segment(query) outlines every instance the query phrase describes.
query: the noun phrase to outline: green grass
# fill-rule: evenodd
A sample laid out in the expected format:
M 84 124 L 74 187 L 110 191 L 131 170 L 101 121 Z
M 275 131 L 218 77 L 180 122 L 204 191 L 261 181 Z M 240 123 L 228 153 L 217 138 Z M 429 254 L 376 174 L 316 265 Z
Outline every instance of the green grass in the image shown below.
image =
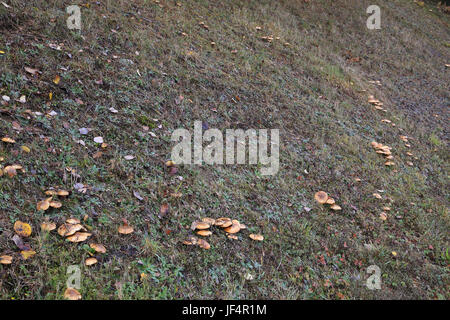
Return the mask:
M 231 1 L 214 3 L 190 0 L 177 5 L 175 1 L 102 1 L 101 5 L 82 6 L 82 31 L 71 31 L 65 26 L 67 1 L 9 1 L 10 9 L 0 5 L 0 80 L 0 94 L 12 97 L 9 105 L 0 107 L 0 136 L 9 136 L 18 141 L 13 145 L 0 143 L 1 166 L 19 162 L 27 170 L 13 178 L 0 177 L 0 253 L 14 256 L 12 265 L 0 265 L 0 299 L 63 299 L 69 265 L 82 267 L 82 299 L 449 299 L 449 248 L 447 115 L 445 109 L 449 102 L 448 67 L 448 16 L 429 3 L 424 10 L 411 1 L 399 0 L 382 3 L 382 30 L 366 30 L 366 3 L 354 0 L 340 1 Z M 192 129 L 195 120 L 201 120 L 218 129 L 280 128 L 280 170 L 276 176 L 263 177 L 257 166 L 180 166 L 177 176 L 169 176 L 164 165 L 171 152 L 170 134 L 177 128 Z M 236 218 L 250 228 L 233 241 L 217 230 L 210 239 L 211 250 L 183 245 L 192 221 L 203 216 Z M 89 241 L 105 244 L 108 253 L 96 256 L 100 262 L 88 268 L 82 264 L 89 255 L 87 245 L 68 243 L 53 230 L 49 235 L 38 227 L 47 218 L 59 225 L 70 216 L 83 219 L 93 234 Z M 24 262 L 11 239 L 15 220 L 31 223 L 33 235 L 26 240 L 38 254 Z M 72 191 L 61 209 L 36 212 L 36 203 L 44 198 L 43 191 L 55 185 Z M 396 166 L 389 169 L 369 145 L 374 140 L 392 147 Z M 382 269 L 382 289 L 373 291 L 366 289 L 366 268 L 374 263 Z M 314 202 L 314 192 L 325 189 L 344 210 L 334 213 Z M 377 111 L 366 102 L 369 93 L 383 101 L 387 112 Z M 116 232 L 125 217 L 136 231 L 127 237 Z M 262 233 L 266 239 L 261 243 L 249 240 L 248 232 Z M 86 194 L 76 192 L 72 186 L 79 181 L 90 188 Z M 170 203 L 170 212 L 161 218 L 158 211 L 162 203 Z M 43 74 L 32 78 L 22 67 L 38 68 Z M 109 146 L 103 150 L 92 140 L 101 135 Z M 392 207 L 385 222 L 379 218 L 383 205 Z M 408 135 L 412 148 L 406 148 L 399 135 Z M 346 58 L 348 50 L 362 61 L 353 63 Z M 26 105 L 13 101 L 23 95 L 28 99 Z M 88 135 L 80 135 L 78 128 L 92 128 Z M 50 48 L 48 44 L 61 44 L 61 52 Z M 275 39 L 269 43 L 260 39 L 270 34 Z M 381 201 L 371 195 L 383 189 Z M 137 158 L 128 162 L 123 157 L 131 153 Z M 21 151 L 22 144 L 31 148 L 31 154 Z M 136 190 L 144 198 L 141 202 L 132 194 Z M 57 86 L 52 81 L 57 74 L 62 78 Z M 59 115 L 51 117 L 44 116 L 53 109 Z M 369 80 L 381 80 L 381 86 L 370 84 Z M 198 25 L 201 20 L 209 26 L 209 31 Z M 13 129 L 13 122 L 20 123 L 21 131 Z M 174 192 L 183 193 L 180 199 L 169 195 Z M 110 106 L 120 111 L 116 114 L 109 112 Z M 395 127 L 380 120 L 391 119 Z M 45 113 L 38 117 L 28 111 Z M 74 176 L 65 168 L 76 169 Z

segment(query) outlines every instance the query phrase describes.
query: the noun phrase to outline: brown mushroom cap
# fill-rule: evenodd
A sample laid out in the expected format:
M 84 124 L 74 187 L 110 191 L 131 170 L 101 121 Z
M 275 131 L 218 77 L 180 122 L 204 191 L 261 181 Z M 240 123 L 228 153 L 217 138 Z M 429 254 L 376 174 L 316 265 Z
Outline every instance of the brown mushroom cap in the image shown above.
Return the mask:
M 194 221 L 191 227 L 191 229 L 196 230 L 194 229 L 203 230 L 208 229 L 210 228 L 210 224 L 202 221 Z
M 74 235 L 70 236 L 67 238 L 66 239 L 71 242 L 80 242 L 84 241 L 93 234 L 85 232 L 76 232 Z
M 328 196 L 326 192 L 322 191 L 318 191 L 315 195 L 314 197 L 317 202 L 321 204 L 327 203 L 326 202 L 328 198 Z
M 228 227 L 227 226 L 224 230 L 225 232 L 233 234 L 239 232 L 241 228 L 240 227 L 239 222 L 235 223 L 232 223 L 232 225 Z
M 129 234 L 133 232 L 134 231 L 133 227 L 132 227 L 128 225 L 122 225 L 118 228 L 118 232 L 122 234 Z
M 65 190 L 58 190 L 57 193 L 57 195 L 61 196 L 65 196 L 69 195 L 69 192 Z
M 49 207 L 58 208 L 62 207 L 62 203 L 57 201 L 51 201 L 49 205 L 51 206 Z
M 342 209 L 339 205 L 335 204 L 333 204 L 330 208 L 333 210 L 337 211 L 338 210 L 342 210 Z
M 85 260 L 85 265 L 88 266 L 96 264 L 98 261 L 95 257 L 91 257 Z
M 224 227 L 224 223 L 226 225 L 225 227 L 229 226 L 233 223 L 229 224 L 227 223 L 231 222 L 231 220 L 232 219 L 224 217 L 216 219 L 215 223 L 213 224 L 216 226 Z
M 73 235 L 77 232 L 81 230 L 87 230 L 80 224 L 62 224 L 58 229 L 58 234 L 61 236 L 69 236 Z
M 50 206 L 50 200 L 53 198 L 48 198 L 50 199 L 43 200 L 37 203 L 37 208 L 38 212 L 40 210 L 44 210 L 44 211 L 48 209 Z
M 41 230 L 47 231 L 49 232 L 55 229 L 56 229 L 56 224 L 51 222 L 43 222 L 41 225 Z
M 8 255 L 3 255 L 1 256 L 0 257 L 0 264 L 11 264 L 13 259 L 13 257 Z
M 71 224 L 79 224 L 80 222 L 80 220 L 75 218 L 68 218 L 66 221 L 66 223 Z
M 189 239 L 183 241 L 184 244 L 187 245 L 196 245 L 198 241 L 198 238 L 193 236 L 189 237 Z
M 91 242 L 90 247 L 93 249 L 97 252 L 100 253 L 106 253 L 106 248 L 102 244 L 92 243 Z
M 210 249 L 210 245 L 206 240 L 202 239 L 198 239 L 197 244 L 199 246 L 202 248 L 207 250 Z
M 264 237 L 260 234 L 250 234 L 249 237 L 254 240 L 257 241 L 263 241 L 264 239 Z
M 208 230 L 201 230 L 197 232 L 198 235 L 203 236 L 208 236 L 212 235 L 212 232 Z
M 238 240 L 238 237 L 236 235 L 232 234 L 228 234 L 228 238 L 234 240 Z
M 332 198 L 328 198 L 326 202 L 326 204 L 331 204 L 329 205 L 335 204 L 335 200 Z
M 65 290 L 64 297 L 65 298 L 69 300 L 79 300 L 81 299 L 81 295 L 76 289 L 72 288 L 68 288 Z
M 205 217 L 201 219 L 203 220 L 202 221 L 209 224 L 210 225 L 214 225 L 216 220 L 216 219 Z

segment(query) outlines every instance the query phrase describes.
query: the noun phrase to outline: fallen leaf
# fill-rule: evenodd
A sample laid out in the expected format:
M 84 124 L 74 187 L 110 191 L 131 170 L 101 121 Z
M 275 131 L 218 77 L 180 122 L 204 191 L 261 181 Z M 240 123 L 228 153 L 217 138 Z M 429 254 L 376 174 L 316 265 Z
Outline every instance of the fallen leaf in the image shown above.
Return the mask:
M 21 148 L 24 152 L 29 153 L 31 152 L 31 149 L 29 147 L 25 146 L 21 146 Z
M 36 75 L 34 74 L 39 73 L 39 70 L 37 69 L 32 68 L 28 67 L 24 67 L 25 71 L 33 75 Z
M 140 192 L 134 191 L 133 190 L 133 194 L 138 200 L 142 201 L 143 199 L 139 193 Z
M 94 138 L 94 142 L 99 143 L 97 144 L 102 144 L 104 142 L 103 138 L 99 136 L 100 137 L 96 137 Z
M 22 237 L 28 237 L 31 235 L 32 231 L 32 230 L 31 226 L 27 223 L 22 222 L 20 221 L 16 221 L 14 225 L 14 229 L 16 233 Z
M 24 260 L 26 260 L 31 257 L 35 255 L 37 253 L 33 250 L 23 250 L 25 251 L 21 251 L 21 254 Z

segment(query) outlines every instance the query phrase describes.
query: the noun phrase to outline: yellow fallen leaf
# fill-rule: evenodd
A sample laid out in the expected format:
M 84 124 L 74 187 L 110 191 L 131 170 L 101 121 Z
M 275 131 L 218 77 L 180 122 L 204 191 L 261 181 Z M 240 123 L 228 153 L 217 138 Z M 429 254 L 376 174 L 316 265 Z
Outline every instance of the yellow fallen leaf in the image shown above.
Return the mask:
M 31 257 L 35 255 L 36 253 L 35 251 L 31 250 L 24 250 L 20 252 L 22 253 L 21 254 L 24 260 L 26 260 Z
M 14 229 L 17 234 L 23 237 L 28 237 L 31 235 L 32 231 L 32 230 L 31 226 L 27 223 L 22 222 L 20 221 L 16 221 L 14 225 Z
M 21 148 L 24 152 L 29 153 L 31 152 L 31 149 L 28 147 L 24 145 L 25 146 L 21 146 Z
M 56 75 L 53 81 L 55 84 L 59 84 L 60 80 L 60 76 L 58 75 Z

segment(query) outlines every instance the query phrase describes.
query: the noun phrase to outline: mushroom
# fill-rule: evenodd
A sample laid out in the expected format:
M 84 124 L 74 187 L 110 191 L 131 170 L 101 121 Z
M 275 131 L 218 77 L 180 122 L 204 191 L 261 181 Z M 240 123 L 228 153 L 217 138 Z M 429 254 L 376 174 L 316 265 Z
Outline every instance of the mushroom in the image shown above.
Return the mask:
M 91 242 L 90 247 L 93 249 L 97 252 L 100 253 L 106 253 L 106 248 L 101 244 L 92 243 Z
M 328 196 L 326 192 L 322 191 L 318 191 L 315 195 L 314 197 L 317 202 L 321 204 L 325 204 L 328 199 Z
M 233 220 L 234 222 L 234 223 L 232 222 L 231 226 L 225 228 L 224 231 L 228 233 L 233 234 L 239 232 L 241 228 L 239 222 L 237 220 Z
M 264 237 L 260 234 L 250 234 L 249 237 L 254 240 L 257 241 L 263 241 L 264 239 Z
M 208 230 L 201 230 L 197 232 L 198 235 L 203 236 L 208 236 L 212 235 L 212 232 Z
M 210 245 L 206 240 L 202 239 L 198 239 L 197 243 L 199 247 L 200 246 L 202 248 L 207 250 L 210 249 Z
M 88 266 L 92 265 L 97 263 L 99 261 L 94 257 L 92 257 L 85 260 L 85 265 Z
M 72 288 L 68 288 L 65 290 L 64 297 L 65 298 L 69 300 L 79 300 L 81 299 L 81 295 L 76 289 Z

